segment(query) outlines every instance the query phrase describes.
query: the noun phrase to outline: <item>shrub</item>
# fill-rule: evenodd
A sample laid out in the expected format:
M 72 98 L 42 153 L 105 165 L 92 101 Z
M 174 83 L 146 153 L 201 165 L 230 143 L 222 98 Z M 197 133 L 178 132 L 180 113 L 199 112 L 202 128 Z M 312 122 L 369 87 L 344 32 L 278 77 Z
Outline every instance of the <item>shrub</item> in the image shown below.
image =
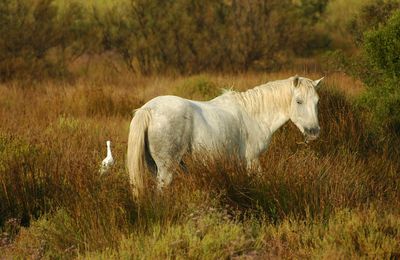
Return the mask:
M 394 12 L 400 8 L 400 2 L 397 0 L 373 0 L 362 6 L 358 14 L 349 22 L 347 26 L 349 31 L 352 35 L 357 44 L 362 44 L 364 41 L 364 32 L 369 31 L 367 30 L 375 29 L 385 24 Z
M 386 25 L 374 30 L 366 32 L 365 37 L 364 47 L 367 55 L 370 60 L 375 67 L 383 72 L 387 78 L 394 79 L 398 79 L 400 75 L 400 11 L 397 11 L 389 20 Z
M 383 82 L 377 86 L 370 87 L 366 93 L 360 98 L 360 104 L 363 108 L 368 110 L 372 112 L 372 123 L 375 131 L 382 131 L 391 130 L 391 133 L 399 135 L 400 133 L 400 90 L 397 82 L 389 80 Z
M 83 60 L 90 59 L 97 54 L 109 55 L 113 61 L 123 62 L 133 73 L 144 74 L 167 72 L 186 74 L 213 71 L 276 70 L 292 61 L 294 56 L 309 56 L 319 50 L 329 49 L 329 37 L 323 30 L 315 27 L 326 7 L 328 0 L 299 1 L 283 0 L 228 1 L 222 0 L 215 1 L 209 0 L 198 2 L 183 0 L 128 0 L 108 5 L 98 3 L 90 10 L 87 5 L 74 1 L 63 4 L 59 1 L 51 0 L 7 0 L 0 2 L 0 20 L 2 37 L 0 41 L 0 75 L 2 80 L 6 80 L 24 77 L 39 79 L 46 77 L 68 79 L 73 76 L 71 72 L 77 58 L 85 55 Z
M 367 93 L 362 98 L 361 103 L 364 107 L 371 110 L 373 114 L 373 119 L 377 128 L 386 128 L 393 129 L 398 135 L 400 132 L 400 89 L 398 83 L 400 76 L 400 11 L 396 11 L 386 24 L 377 29 L 366 32 L 364 38 L 365 38 L 363 47 L 365 52 L 366 58 L 371 65 L 372 70 L 378 71 L 374 76 L 378 78 L 367 82 L 369 88 Z
M 306 55 L 311 53 L 310 49 L 327 48 L 327 36 L 312 29 L 326 5 L 327 0 L 302 1 L 294 5 L 293 1 L 261 0 L 246 2 L 236 0 L 232 1 L 206 1 L 196 2 L 184 0 L 175 1 L 145 0 L 131 0 L 129 4 L 118 6 L 114 6 L 102 13 L 96 12 L 95 17 L 103 31 L 103 43 L 105 49 L 115 51 L 132 71 L 147 74 L 157 72 L 171 71 L 181 73 L 197 73 L 207 71 L 244 71 L 252 69 L 278 69 L 282 64 L 291 60 L 291 54 Z
M 221 94 L 221 90 L 217 87 L 215 83 L 214 83 L 204 76 L 196 76 L 188 79 L 179 85 L 176 86 L 173 92 L 175 95 L 190 99 L 199 100 L 208 100 L 213 98 Z
M 6 0 L 0 2 L 0 25 L 1 23 L 0 33 L 2 36 L 0 39 L 0 79 L 2 81 L 14 78 L 30 78 L 39 79 L 45 76 L 56 77 L 63 77 L 69 74 L 67 67 L 69 62 L 79 56 L 85 51 L 87 39 L 86 35 L 89 28 L 87 16 L 82 6 L 74 2 L 68 4 L 61 12 L 53 0 L 42 0 L 38 1 L 26 0 L 20 0 L 14 1 Z
M 353 34 L 353 38 L 356 44 L 361 49 L 351 57 L 340 51 L 331 52 L 326 56 L 328 61 L 325 69 L 336 70 L 344 70 L 349 74 L 360 79 L 367 87 L 367 91 L 360 98 L 358 104 L 366 113 L 375 133 L 386 131 L 390 131 L 394 135 L 398 135 L 400 128 L 400 100 L 398 84 L 398 80 L 400 77 L 400 42 L 399 38 L 400 32 L 400 2 L 393 0 L 386 1 L 380 0 L 376 0 L 362 6 L 359 13 L 350 25 L 349 29 Z

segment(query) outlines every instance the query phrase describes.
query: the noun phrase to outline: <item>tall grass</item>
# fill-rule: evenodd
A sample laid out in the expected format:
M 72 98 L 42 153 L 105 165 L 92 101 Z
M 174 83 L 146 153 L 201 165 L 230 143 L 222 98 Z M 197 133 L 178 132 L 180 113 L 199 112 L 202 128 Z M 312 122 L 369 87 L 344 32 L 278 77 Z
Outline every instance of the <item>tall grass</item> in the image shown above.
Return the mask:
M 329 78 L 320 94 L 320 118 L 322 131 L 320 139 L 308 145 L 303 144 L 301 134 L 290 122 L 276 133 L 268 151 L 262 158 L 262 173 L 247 172 L 231 160 L 186 160 L 188 174 L 178 172 L 171 187 L 161 194 L 150 190 L 141 202 L 133 202 L 125 168 L 126 139 L 132 110 L 154 96 L 179 91 L 180 95 L 193 95 L 197 98 L 213 96 L 216 87 L 233 88 L 242 90 L 266 81 L 285 77 L 293 73 L 273 74 L 209 75 L 187 78 L 175 77 L 130 79 L 130 85 L 120 79 L 119 83 L 80 81 L 72 85 L 48 83 L 24 90 L 11 83 L 0 87 L 0 225 L 2 233 L 0 237 L 0 253 L 8 257 L 87 258 L 166 258 L 305 257 L 396 257 L 400 251 L 399 195 L 400 191 L 398 140 L 371 134 L 362 111 L 357 110 L 351 101 L 355 93 L 343 84 L 359 84 L 342 75 Z M 99 176 L 99 164 L 105 155 L 105 142 L 110 138 L 116 163 L 107 175 Z M 343 89 L 349 91 L 353 96 L 344 94 Z

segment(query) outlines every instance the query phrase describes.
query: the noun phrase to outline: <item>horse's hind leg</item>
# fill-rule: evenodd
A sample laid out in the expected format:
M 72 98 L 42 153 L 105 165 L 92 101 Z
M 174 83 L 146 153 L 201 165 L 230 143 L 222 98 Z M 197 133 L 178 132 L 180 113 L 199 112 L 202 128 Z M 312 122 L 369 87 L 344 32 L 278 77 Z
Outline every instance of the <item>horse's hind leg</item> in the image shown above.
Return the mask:
M 158 185 L 158 189 L 161 190 L 165 187 L 169 186 L 172 181 L 173 177 L 173 172 L 177 170 L 177 164 L 181 170 L 185 173 L 188 171 L 186 166 L 183 161 L 180 161 L 180 163 L 176 164 L 167 165 L 163 164 L 162 166 L 158 166 L 157 177 Z
M 190 110 L 185 103 L 176 102 L 176 103 L 168 105 L 165 104 L 155 112 L 155 115 L 149 125 L 148 130 L 148 137 L 150 154 L 154 161 L 157 167 L 157 176 L 159 189 L 169 185 L 173 178 L 173 174 L 178 168 L 183 156 L 190 146 L 192 131 L 192 122 L 190 114 Z
M 185 138 L 184 139 L 185 135 L 180 135 L 179 138 L 171 138 L 172 134 L 162 135 L 157 135 L 149 130 L 149 143 L 150 153 L 156 165 L 157 171 L 158 188 L 161 189 L 169 185 L 172 181 L 173 177 L 173 173 L 179 168 L 183 155 L 187 151 L 189 142 L 188 141 L 189 138 Z M 167 128 L 164 132 L 160 132 L 165 134 L 169 129 Z
M 157 186 L 159 190 L 162 190 L 164 187 L 169 186 L 172 181 L 173 177 L 172 168 L 167 166 L 160 166 L 159 168 L 158 166 L 157 177 L 158 184 Z

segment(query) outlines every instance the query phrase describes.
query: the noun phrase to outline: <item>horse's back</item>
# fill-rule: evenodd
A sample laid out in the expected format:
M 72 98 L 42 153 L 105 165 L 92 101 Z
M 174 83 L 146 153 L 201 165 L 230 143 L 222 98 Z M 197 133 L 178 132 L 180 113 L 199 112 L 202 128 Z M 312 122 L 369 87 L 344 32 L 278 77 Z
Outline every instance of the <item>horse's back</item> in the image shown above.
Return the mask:
M 174 153 L 181 157 L 181 150 L 192 150 L 205 149 L 209 150 L 216 149 L 231 149 L 238 146 L 236 142 L 240 142 L 241 126 L 240 119 L 236 108 L 215 102 L 208 102 L 194 101 L 174 96 L 160 96 L 151 100 L 142 107 L 150 108 L 153 119 L 149 126 L 148 133 L 150 145 L 159 153 Z
M 159 96 L 154 98 L 145 104 L 142 108 L 146 108 L 151 110 L 153 116 L 164 116 L 174 113 L 172 114 L 178 115 L 182 113 L 187 113 L 187 109 L 189 108 L 189 100 L 175 96 L 165 95 L 167 96 Z

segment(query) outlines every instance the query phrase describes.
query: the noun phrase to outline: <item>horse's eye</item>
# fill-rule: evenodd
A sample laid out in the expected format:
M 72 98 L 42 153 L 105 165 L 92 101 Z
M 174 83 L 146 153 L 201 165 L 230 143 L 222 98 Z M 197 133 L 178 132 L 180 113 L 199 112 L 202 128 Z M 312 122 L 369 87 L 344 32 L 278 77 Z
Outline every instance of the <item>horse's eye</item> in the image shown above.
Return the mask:
M 303 101 L 301 100 L 296 100 L 297 104 L 301 105 L 302 103 L 303 105 Z

